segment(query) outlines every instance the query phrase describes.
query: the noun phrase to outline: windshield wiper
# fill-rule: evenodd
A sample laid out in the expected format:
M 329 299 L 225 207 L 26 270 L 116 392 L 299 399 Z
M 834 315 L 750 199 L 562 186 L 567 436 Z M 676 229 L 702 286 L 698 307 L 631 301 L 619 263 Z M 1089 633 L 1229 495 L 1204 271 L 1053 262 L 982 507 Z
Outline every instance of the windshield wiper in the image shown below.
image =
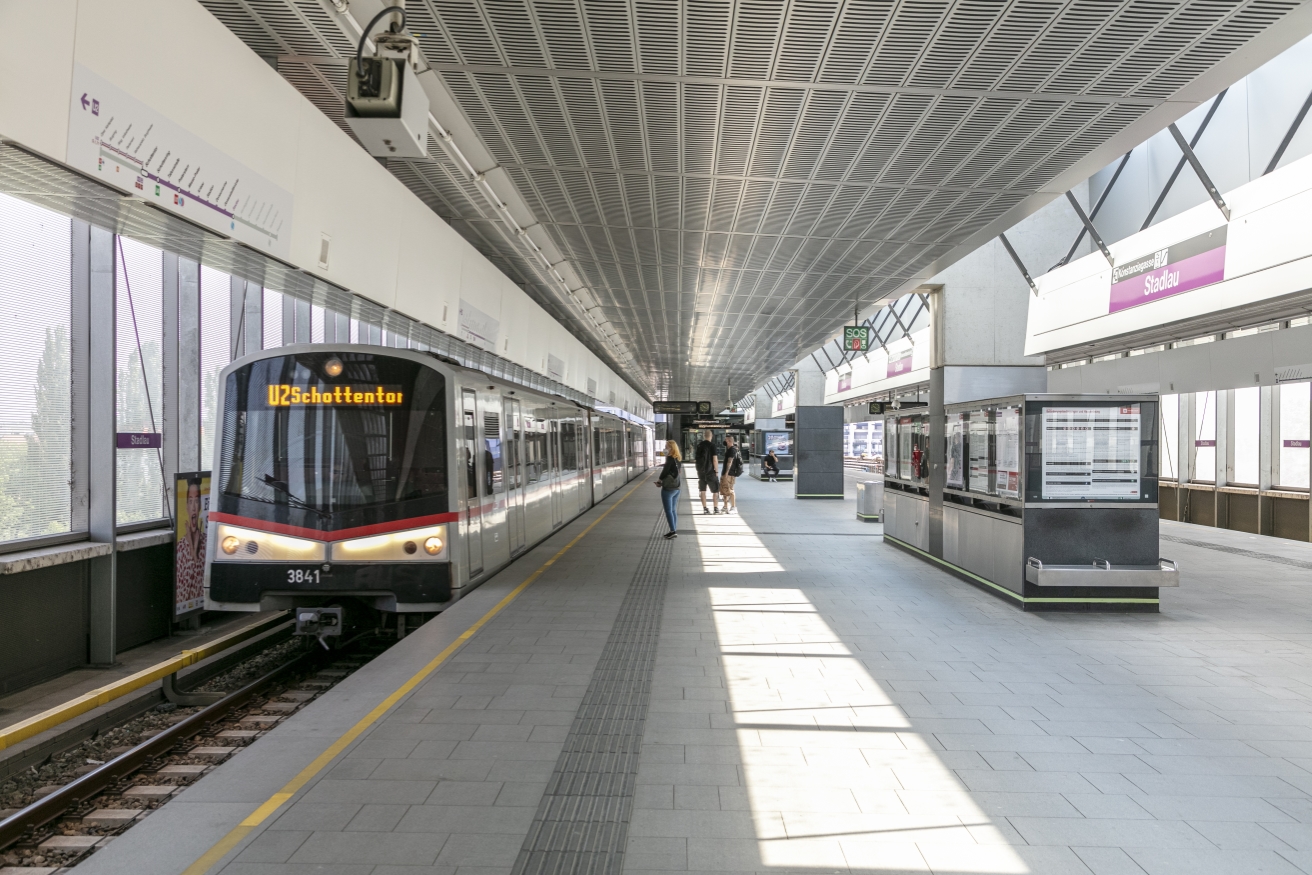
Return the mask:
M 315 514 L 322 519 L 330 515 L 315 507 L 293 494 L 285 483 L 277 480 L 270 474 L 265 474 L 261 479 L 264 484 L 285 495 L 291 505 Z

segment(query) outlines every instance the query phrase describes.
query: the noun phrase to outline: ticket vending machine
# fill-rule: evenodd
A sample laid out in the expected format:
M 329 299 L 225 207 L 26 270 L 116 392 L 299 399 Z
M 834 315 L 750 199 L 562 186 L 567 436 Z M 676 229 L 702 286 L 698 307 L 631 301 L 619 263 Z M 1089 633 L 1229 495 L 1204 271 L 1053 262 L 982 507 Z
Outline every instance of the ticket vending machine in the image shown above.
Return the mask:
M 885 541 L 918 554 L 1028 610 L 1080 610 L 1159 611 L 1159 588 L 1179 585 L 1176 565 L 1159 557 L 1158 475 L 1159 471 L 1158 395 L 1069 395 L 1027 394 L 945 406 L 942 420 L 936 424 L 928 412 L 890 413 L 885 419 Z

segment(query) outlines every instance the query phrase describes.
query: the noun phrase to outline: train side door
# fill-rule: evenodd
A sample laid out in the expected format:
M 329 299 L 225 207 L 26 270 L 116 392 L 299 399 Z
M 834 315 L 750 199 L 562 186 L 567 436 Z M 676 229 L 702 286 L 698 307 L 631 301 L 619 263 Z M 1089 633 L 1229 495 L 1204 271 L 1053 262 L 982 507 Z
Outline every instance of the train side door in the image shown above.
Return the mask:
M 499 540 L 506 522 L 507 496 L 505 453 L 501 412 L 495 396 L 484 395 L 478 400 L 483 426 L 481 452 L 481 473 L 482 530 L 484 562 L 496 566 L 506 561 L 509 551 L 507 544 Z
M 463 543 L 465 560 L 466 581 L 472 580 L 483 568 L 483 557 L 481 531 L 480 466 L 480 455 L 476 431 L 476 392 L 466 389 L 462 393 L 462 423 L 458 456 L 458 464 L 461 469 L 459 477 L 464 529 Z
M 562 493 L 560 451 L 560 421 L 554 417 L 548 421 L 548 462 L 550 470 L 552 528 L 558 527 L 562 521 Z
M 523 424 L 520 400 L 503 397 L 503 410 L 507 440 L 504 451 L 509 492 L 508 511 L 508 524 L 511 553 L 515 552 L 525 547 L 526 537 L 524 513 L 526 480 L 522 455 L 523 451 Z

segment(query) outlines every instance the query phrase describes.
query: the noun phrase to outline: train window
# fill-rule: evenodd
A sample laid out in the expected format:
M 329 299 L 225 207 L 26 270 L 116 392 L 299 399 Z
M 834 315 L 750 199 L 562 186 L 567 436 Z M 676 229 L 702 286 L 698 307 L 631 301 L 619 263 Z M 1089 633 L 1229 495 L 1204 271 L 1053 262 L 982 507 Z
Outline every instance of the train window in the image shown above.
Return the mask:
M 502 494 L 505 490 L 504 463 L 500 424 L 500 418 L 497 413 L 489 412 L 484 414 L 484 495 Z
M 544 470 L 546 457 L 546 445 L 545 422 L 537 420 L 530 416 L 525 416 L 525 443 L 524 447 L 525 465 L 528 483 L 539 482 L 542 478 Z
M 446 458 L 445 379 L 440 373 L 414 361 L 373 354 L 323 351 L 273 357 L 250 363 L 229 375 L 225 384 L 219 479 L 219 507 L 226 512 L 322 530 L 369 524 L 448 510 Z M 346 365 L 336 377 L 325 373 L 325 363 L 334 357 Z M 462 431 L 473 427 L 472 417 L 465 416 Z
M 578 469 L 577 458 L 576 429 L 575 422 L 568 420 L 562 420 L 560 424 L 561 455 L 562 469 L 566 471 L 572 471 Z

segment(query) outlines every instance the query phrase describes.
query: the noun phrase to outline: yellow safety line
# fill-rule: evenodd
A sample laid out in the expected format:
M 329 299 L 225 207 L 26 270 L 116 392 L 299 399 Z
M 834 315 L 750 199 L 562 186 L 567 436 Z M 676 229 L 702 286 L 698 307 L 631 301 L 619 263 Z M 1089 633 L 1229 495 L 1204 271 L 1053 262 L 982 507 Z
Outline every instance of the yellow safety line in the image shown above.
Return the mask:
M 231 851 L 257 827 L 273 814 L 397 703 L 426 679 L 497 614 L 513 601 L 551 566 L 601 522 L 641 485 L 640 481 L 588 526 L 469 627 L 453 642 L 354 725 L 278 791 L 256 809 L 182 873 L 182 875 L 202 875 Z
M 219 638 L 200 648 L 184 650 L 177 656 L 105 686 L 98 688 L 27 719 L 0 730 L 0 749 L 5 749 L 167 676 L 264 632 L 273 630 L 279 616 L 268 618 Z

